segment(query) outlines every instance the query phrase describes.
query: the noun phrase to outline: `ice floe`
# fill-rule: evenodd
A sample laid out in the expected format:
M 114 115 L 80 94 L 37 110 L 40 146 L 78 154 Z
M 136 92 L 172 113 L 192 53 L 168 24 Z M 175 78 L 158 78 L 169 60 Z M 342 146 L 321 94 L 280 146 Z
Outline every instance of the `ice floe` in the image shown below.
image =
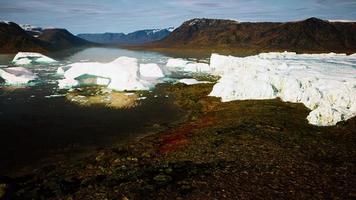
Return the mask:
M 170 68 L 181 68 L 181 69 L 185 68 L 185 67 L 189 62 L 189 61 L 178 58 L 179 59 L 173 58 L 169 59 L 168 60 L 166 66 Z
M 81 85 L 81 81 L 84 75 L 87 82 L 90 78 L 92 83 L 102 85 L 107 85 L 108 88 L 113 89 L 118 91 L 133 90 L 148 90 L 152 86 L 150 82 L 143 79 L 139 76 L 139 68 L 137 60 L 138 59 L 126 57 L 120 57 L 115 60 L 111 62 L 107 63 L 93 62 L 84 62 L 74 63 L 66 66 L 67 70 L 60 70 L 65 79 L 59 80 L 59 88 L 66 88 Z
M 190 63 L 186 65 L 183 70 L 186 72 L 199 73 L 206 73 L 211 71 L 213 69 L 211 69 L 209 64 L 203 63 Z
M 153 78 L 160 78 L 164 77 L 163 71 L 161 69 L 158 65 L 153 63 L 148 63 L 150 64 L 140 64 L 139 73 L 140 71 L 140 76 L 144 77 Z
M 37 78 L 37 76 L 28 69 L 21 67 L 11 67 L 7 68 L 1 68 L 0 71 L 0 77 L 5 80 L 6 83 L 9 84 L 15 85 L 22 84 L 27 84 L 28 82 L 33 80 Z
M 46 56 L 39 53 L 29 52 L 18 52 L 13 59 L 12 62 L 17 65 L 22 65 L 37 64 L 50 63 L 54 63 L 58 61 Z
M 191 78 L 184 78 L 186 79 L 181 79 L 177 82 L 182 83 L 188 85 L 201 84 L 212 83 L 208 81 L 199 81 L 195 79 Z
M 200 63 L 189 61 L 188 60 L 172 58 L 173 59 L 169 59 L 166 65 L 167 67 L 173 71 L 180 71 L 192 73 L 207 73 L 212 71 L 212 70 L 209 64 L 204 63 Z
M 64 97 L 67 95 L 65 94 L 54 94 L 45 96 L 43 97 L 47 98 L 53 98 Z
M 64 75 L 65 71 L 66 71 L 72 67 L 69 66 L 61 66 L 60 68 L 59 66 L 56 73 L 59 75 Z
M 307 107 L 312 110 L 307 118 L 311 124 L 323 126 L 334 125 L 340 121 L 346 120 L 356 115 L 356 59 L 353 55 L 349 56 L 342 54 L 299 54 L 288 52 L 282 53 L 266 53 L 242 58 L 230 56 L 225 56 L 214 54 L 211 57 L 211 62 L 210 66 L 213 70 L 213 73 L 221 76 L 220 80 L 214 86 L 209 96 L 221 97 L 221 101 L 225 101 L 252 99 L 271 99 L 279 97 L 284 101 L 291 102 L 302 103 Z

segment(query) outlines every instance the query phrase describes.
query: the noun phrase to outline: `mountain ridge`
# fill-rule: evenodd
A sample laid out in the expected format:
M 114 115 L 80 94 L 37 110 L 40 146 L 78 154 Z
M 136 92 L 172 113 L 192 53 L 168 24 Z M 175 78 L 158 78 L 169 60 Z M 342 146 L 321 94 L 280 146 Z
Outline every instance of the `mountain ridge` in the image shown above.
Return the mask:
M 59 29 L 55 28 L 47 29 L 42 29 L 37 26 L 35 31 L 30 28 L 26 29 L 17 24 L 13 22 L 8 22 L 0 21 L 0 53 L 15 53 L 21 51 L 26 51 L 45 52 L 62 50 L 70 48 L 79 47 L 90 46 L 95 45 L 94 43 L 87 41 L 75 36 L 65 29 Z
M 85 39 L 89 41 L 104 44 L 112 44 L 116 45 L 129 44 L 141 44 L 160 40 L 169 35 L 173 29 L 172 27 L 168 27 L 170 28 L 160 29 L 147 29 L 135 31 L 127 34 L 123 33 L 113 33 L 109 32 L 103 33 L 87 33 L 77 34 L 77 36 L 83 39 Z
M 356 22 L 332 22 L 313 17 L 301 21 L 285 22 L 240 22 L 232 20 L 197 18 L 186 21 L 168 36 L 162 40 L 142 46 L 148 48 L 195 48 L 199 49 L 210 48 L 224 48 L 260 51 L 267 50 L 282 51 L 310 52 L 308 51 L 327 52 L 333 51 L 340 52 L 356 52 Z

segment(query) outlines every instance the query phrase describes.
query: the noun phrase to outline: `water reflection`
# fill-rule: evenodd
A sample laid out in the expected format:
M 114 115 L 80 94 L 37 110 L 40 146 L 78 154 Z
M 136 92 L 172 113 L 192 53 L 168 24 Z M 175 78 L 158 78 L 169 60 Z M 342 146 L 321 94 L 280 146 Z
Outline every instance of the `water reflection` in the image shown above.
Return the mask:
M 57 67 L 83 60 L 102 62 L 109 62 L 121 56 L 135 57 L 142 63 L 152 62 L 165 64 L 167 57 L 158 53 L 138 52 L 113 48 L 89 48 L 87 49 L 76 49 L 76 51 L 58 52 L 46 55 L 60 61 L 52 66 L 44 64 L 31 66 L 25 66 L 39 76 L 35 85 L 25 87 L 0 85 L 0 171 L 1 175 L 17 173 L 19 169 L 30 166 L 36 163 L 48 163 L 60 156 L 62 160 L 64 156 L 73 157 L 78 153 L 131 140 L 146 134 L 151 130 L 154 124 L 165 125 L 180 118 L 182 113 L 173 102 L 173 98 L 167 98 L 159 91 L 153 91 L 150 95 L 158 98 L 148 98 L 142 102 L 142 92 L 132 94 L 113 92 L 101 87 L 80 88 L 68 90 L 62 90 L 58 89 L 57 81 L 62 78 L 56 74 Z M 14 55 L 15 54 L 0 55 L 0 64 L 10 65 Z

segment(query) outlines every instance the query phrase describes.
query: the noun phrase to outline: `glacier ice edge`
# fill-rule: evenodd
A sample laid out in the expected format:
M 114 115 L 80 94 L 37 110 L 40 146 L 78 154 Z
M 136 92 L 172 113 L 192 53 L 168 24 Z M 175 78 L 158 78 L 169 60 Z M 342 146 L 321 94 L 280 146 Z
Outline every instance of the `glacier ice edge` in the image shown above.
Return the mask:
M 212 73 L 221 77 L 218 82 L 214 86 L 209 96 L 220 97 L 223 102 L 236 100 L 257 99 L 273 99 L 278 97 L 287 102 L 302 103 L 311 110 L 307 118 L 310 124 L 321 126 L 330 126 L 334 125 L 338 122 L 346 120 L 356 116 L 356 68 L 356 59 L 355 55 L 335 54 L 336 53 L 322 54 L 297 54 L 292 52 L 276 53 L 262 53 L 258 55 L 245 57 L 244 58 L 212 54 L 209 67 L 213 69 Z

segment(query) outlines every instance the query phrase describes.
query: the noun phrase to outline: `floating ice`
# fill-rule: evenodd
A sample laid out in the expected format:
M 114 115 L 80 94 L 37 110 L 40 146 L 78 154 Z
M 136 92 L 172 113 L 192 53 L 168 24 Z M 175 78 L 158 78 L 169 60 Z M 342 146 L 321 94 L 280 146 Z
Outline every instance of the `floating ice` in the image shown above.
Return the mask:
M 167 67 L 172 69 L 175 71 L 181 71 L 195 73 L 207 73 L 212 71 L 212 70 L 209 64 L 203 63 L 199 63 L 185 60 L 181 59 L 169 59 L 166 65 Z
M 189 61 L 181 59 L 180 59 L 170 58 L 172 59 L 168 59 L 166 66 L 172 68 L 179 68 L 183 69 L 189 62 Z
M 52 63 L 57 62 L 57 61 L 53 59 L 39 53 L 29 52 L 18 52 L 12 61 L 14 64 L 21 65 L 37 64 L 46 63 Z
M 201 73 L 205 73 L 210 72 L 212 71 L 209 64 L 203 63 L 190 63 L 186 65 L 183 70 L 186 72 Z
M 177 82 L 182 83 L 188 85 L 201 84 L 212 83 L 208 81 L 199 81 L 195 79 L 190 79 L 186 78 L 188 79 L 181 79 Z
M 338 122 L 356 116 L 356 57 L 352 55 L 348 56 L 344 54 L 299 54 L 288 52 L 282 53 L 265 53 L 253 56 L 243 58 L 213 54 L 211 57 L 211 62 L 210 66 L 215 74 L 221 75 L 221 79 L 214 86 L 210 96 L 221 97 L 222 101 L 226 101 L 250 99 L 270 99 L 280 97 L 283 101 L 294 102 L 300 102 L 312 110 L 307 118 L 311 124 L 323 126 L 334 125 Z
M 133 58 L 125 57 L 120 57 L 115 60 L 109 63 L 90 62 L 76 63 L 66 66 L 70 68 L 63 73 L 65 79 L 59 81 L 59 88 L 66 88 L 81 85 L 80 77 L 84 75 L 90 75 L 92 79 L 96 77 L 95 81 L 99 84 L 107 84 L 107 87 L 118 91 L 133 90 L 147 90 L 152 86 L 149 82 L 144 80 L 139 77 L 139 69 L 137 59 Z
M 66 71 L 71 68 L 69 67 L 71 66 L 61 66 L 60 68 L 59 66 L 56 73 L 60 75 L 64 75 L 65 71 Z
M 142 77 L 155 78 L 159 78 L 164 77 L 164 75 L 161 69 L 157 64 L 151 63 L 149 64 L 140 64 L 140 68 L 139 70 L 140 74 Z
M 48 95 L 44 97 L 46 98 L 53 98 L 64 97 L 67 95 L 65 94 L 54 94 L 52 95 Z
M 6 83 L 9 84 L 15 85 L 20 84 L 25 84 L 37 78 L 37 76 L 29 70 L 25 68 L 21 67 L 11 67 L 9 68 L 1 68 L 0 71 L 0 77 L 5 80 Z

